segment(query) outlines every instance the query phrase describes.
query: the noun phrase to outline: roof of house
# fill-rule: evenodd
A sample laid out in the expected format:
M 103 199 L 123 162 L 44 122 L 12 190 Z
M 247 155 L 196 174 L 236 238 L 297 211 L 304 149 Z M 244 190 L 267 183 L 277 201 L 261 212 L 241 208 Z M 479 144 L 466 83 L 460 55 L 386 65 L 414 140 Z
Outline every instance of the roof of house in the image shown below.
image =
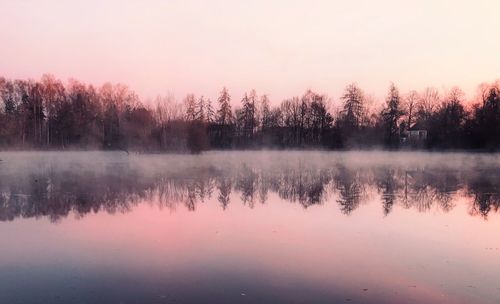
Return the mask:
M 422 123 L 418 122 L 417 123 L 413 123 L 409 129 L 409 131 L 426 130 L 426 129 Z

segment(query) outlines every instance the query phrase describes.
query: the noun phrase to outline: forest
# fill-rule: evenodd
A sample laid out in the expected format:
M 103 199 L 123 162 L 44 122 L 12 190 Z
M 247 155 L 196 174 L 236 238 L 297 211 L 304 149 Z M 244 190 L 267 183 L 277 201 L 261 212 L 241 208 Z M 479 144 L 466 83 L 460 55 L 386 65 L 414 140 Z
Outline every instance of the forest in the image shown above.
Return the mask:
M 463 91 L 457 86 L 443 93 L 434 88 L 400 93 L 396 85 L 390 84 L 385 102 L 375 107 L 373 99 L 355 83 L 347 84 L 338 101 L 308 89 L 302 96 L 289 97 L 273 107 L 268 95 L 258 95 L 254 89 L 235 99 L 225 87 L 213 102 L 210 98 L 189 94 L 179 103 L 171 96 L 159 96 L 153 100 L 144 101 L 132 90 L 124 85 L 107 83 L 99 87 L 72 79 L 65 83 L 51 75 L 43 75 L 40 80 L 8 79 L 0 77 L 0 148 L 14 150 L 36 150 L 95 149 L 147 152 L 185 152 L 198 153 L 205 150 L 238 149 L 380 149 L 395 150 L 402 149 L 498 151 L 500 147 L 500 82 L 479 85 L 477 99 L 465 100 Z M 409 131 L 417 127 L 426 132 L 426 136 L 416 141 L 407 141 Z

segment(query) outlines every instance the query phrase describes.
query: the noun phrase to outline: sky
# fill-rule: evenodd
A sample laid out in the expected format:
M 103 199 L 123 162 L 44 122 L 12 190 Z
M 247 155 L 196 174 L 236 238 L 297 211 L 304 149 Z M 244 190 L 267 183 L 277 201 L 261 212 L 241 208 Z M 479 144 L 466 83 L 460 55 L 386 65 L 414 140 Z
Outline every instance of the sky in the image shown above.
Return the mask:
M 395 83 L 403 93 L 411 89 L 421 90 L 430 85 L 445 90 L 455 86 L 461 87 L 472 98 L 479 83 L 496 81 L 500 76 L 500 0 L 470 1 L 443 0 L 397 1 L 388 0 L 372 1 L 304 1 L 216 0 L 212 1 L 98 0 L 77 1 L 65 0 L 0 0 L 0 75 L 9 78 L 39 78 L 47 72 L 63 80 L 73 78 L 99 85 L 107 81 L 127 84 L 145 99 L 172 93 L 178 100 L 190 92 L 215 99 L 223 86 L 227 87 L 234 100 L 240 100 L 245 91 L 256 89 L 258 94 L 268 94 L 273 103 L 279 103 L 283 98 L 302 94 L 307 88 L 327 94 L 337 101 L 347 83 L 357 82 L 364 91 L 378 99 L 383 99 L 391 82 Z

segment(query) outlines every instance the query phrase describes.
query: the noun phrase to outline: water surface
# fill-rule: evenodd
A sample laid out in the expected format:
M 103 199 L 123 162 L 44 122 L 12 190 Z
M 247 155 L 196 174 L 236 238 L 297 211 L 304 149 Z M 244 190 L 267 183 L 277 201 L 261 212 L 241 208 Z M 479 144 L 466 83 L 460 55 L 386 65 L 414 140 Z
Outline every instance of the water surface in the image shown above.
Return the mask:
M 201 155 L 142 155 L 119 152 L 5 153 L 0 155 L 0 303 L 326 303 L 339 302 L 364 303 L 500 303 L 500 159 L 498 155 L 360 152 L 212 152 Z

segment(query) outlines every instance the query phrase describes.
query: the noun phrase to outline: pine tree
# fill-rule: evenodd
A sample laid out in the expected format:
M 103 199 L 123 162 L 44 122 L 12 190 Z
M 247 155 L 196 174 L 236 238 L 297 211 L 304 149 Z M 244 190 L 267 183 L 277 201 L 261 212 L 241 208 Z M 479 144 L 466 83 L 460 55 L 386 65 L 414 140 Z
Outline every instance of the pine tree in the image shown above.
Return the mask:
M 242 107 L 241 111 L 243 112 L 241 114 L 243 133 L 244 137 L 251 139 L 252 138 L 257 124 L 256 115 L 256 93 L 253 89 L 248 96 L 246 92 L 242 100 Z
M 217 112 L 217 123 L 221 125 L 228 125 L 232 123 L 233 121 L 233 116 L 230 102 L 231 98 L 226 88 L 224 87 L 220 94 L 219 99 L 218 97 L 219 109 Z
M 398 146 L 399 140 L 399 134 L 398 121 L 404 114 L 401 108 L 401 101 L 398 90 L 394 84 L 391 84 L 389 90 L 389 94 L 386 100 L 386 107 L 382 110 L 381 117 L 385 132 L 385 144 L 390 147 L 394 147 Z

